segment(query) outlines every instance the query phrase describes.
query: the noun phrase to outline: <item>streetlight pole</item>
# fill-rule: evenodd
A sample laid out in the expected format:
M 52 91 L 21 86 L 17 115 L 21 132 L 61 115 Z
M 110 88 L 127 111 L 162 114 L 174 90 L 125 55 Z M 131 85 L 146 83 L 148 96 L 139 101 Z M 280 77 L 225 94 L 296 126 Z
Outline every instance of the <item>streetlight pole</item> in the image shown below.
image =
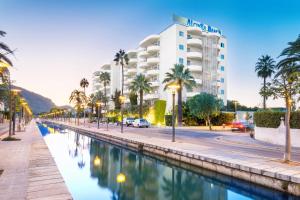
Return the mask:
M 172 91 L 172 142 L 175 142 L 175 91 Z
M 172 142 L 175 142 L 175 95 L 176 91 L 180 88 L 180 85 L 177 83 L 173 83 L 167 86 L 171 91 L 172 93 Z

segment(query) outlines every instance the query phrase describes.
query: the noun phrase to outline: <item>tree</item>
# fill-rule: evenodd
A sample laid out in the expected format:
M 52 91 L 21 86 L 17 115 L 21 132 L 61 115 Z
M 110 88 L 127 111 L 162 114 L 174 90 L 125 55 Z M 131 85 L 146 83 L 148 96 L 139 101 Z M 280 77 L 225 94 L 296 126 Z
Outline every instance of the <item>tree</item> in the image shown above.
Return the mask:
M 74 104 L 75 105 L 77 121 L 78 125 L 79 125 L 79 115 L 81 108 L 81 106 L 87 102 L 87 99 L 84 93 L 84 92 L 78 90 L 74 90 L 71 94 L 69 98 L 69 102 Z
M 143 97 L 144 93 L 149 93 L 151 90 L 151 84 L 150 84 L 148 79 L 142 74 L 138 74 L 135 78 L 131 84 L 129 88 L 134 92 L 140 93 L 139 94 L 139 118 L 142 118 L 143 116 Z
M 136 106 L 137 104 L 137 99 L 138 95 L 134 92 L 130 92 L 129 94 L 129 98 L 131 106 L 132 107 Z
M 181 64 L 176 64 L 175 63 L 174 68 L 171 69 L 171 73 L 169 72 L 166 73 L 166 77 L 163 82 L 164 83 L 166 84 L 165 89 L 167 89 L 169 85 L 173 84 L 177 84 L 180 86 L 178 90 L 178 118 L 177 116 L 178 121 L 178 125 L 181 126 L 182 124 L 182 88 L 184 87 L 187 89 L 192 89 L 196 84 L 196 83 L 193 76 L 191 74 L 190 70 L 183 65 Z
M 5 43 L 1 42 L 0 43 L 0 62 L 6 63 L 10 66 L 13 66 L 13 64 L 10 59 L 9 59 L 7 55 L 12 54 L 13 54 L 13 52 Z M 0 30 L 0 37 L 5 37 L 6 33 L 6 32 Z
M 289 46 L 283 50 L 281 54 L 280 53 L 280 57 L 285 56 L 285 58 L 281 60 L 278 64 L 278 66 L 284 66 L 292 63 L 293 64 L 293 68 L 295 68 L 295 70 L 299 72 L 300 70 L 300 34 L 299 34 L 297 39 L 293 42 L 289 42 L 288 44 Z
M 82 87 L 84 91 L 84 95 L 86 96 L 86 91 L 85 90 L 89 85 L 89 83 L 87 79 L 83 78 L 80 82 L 80 87 Z M 84 124 L 85 122 L 85 116 L 86 112 L 85 114 L 85 108 L 83 109 L 84 117 Z
M 263 108 L 266 109 L 266 101 L 268 97 L 266 90 L 267 86 L 266 85 L 266 80 L 269 76 L 270 78 L 274 72 L 275 65 L 275 61 L 268 55 L 262 55 L 258 60 L 255 67 L 255 72 L 257 72 L 257 76 L 263 78 L 263 89 L 262 87 L 263 92 L 260 92 L 263 98 Z
M 212 130 L 211 125 L 211 119 L 213 116 L 217 116 L 220 112 L 220 110 L 222 106 L 222 100 L 219 99 L 214 96 L 214 95 L 206 93 L 202 93 L 192 97 L 192 98 L 187 101 L 188 106 L 191 113 L 193 115 L 196 117 L 198 117 L 204 119 L 209 126 L 209 129 Z
M 295 64 L 291 63 L 287 64 L 283 62 L 281 64 L 277 65 L 278 69 L 278 71 L 275 76 L 272 82 L 269 86 L 268 90 L 271 92 L 274 99 L 281 98 L 285 99 L 286 111 L 285 117 L 286 133 L 286 143 L 284 161 L 289 162 L 291 158 L 291 147 L 290 124 L 290 116 L 293 103 L 293 102 L 295 98 L 300 92 L 300 73 L 296 69 Z
M 95 75 L 93 76 L 97 77 L 96 80 L 97 81 L 98 81 L 103 84 L 104 90 L 104 97 L 103 101 L 104 100 L 105 107 L 106 109 L 106 105 L 108 100 L 106 90 L 108 84 L 109 86 L 110 80 L 111 82 L 110 75 L 108 72 L 98 72 L 93 74 Z
M 118 110 L 122 109 L 121 108 L 121 105 L 120 98 L 119 98 L 121 94 L 121 91 L 120 91 L 116 89 L 114 93 L 115 94 L 111 96 L 112 101 L 113 99 L 115 109 Z
M 121 75 L 122 81 L 121 92 L 122 97 L 124 93 L 123 94 L 124 84 L 124 66 L 129 64 L 128 63 L 129 59 L 127 54 L 126 54 L 124 50 L 120 49 L 119 52 L 116 53 L 114 61 L 116 62 L 116 65 L 121 65 Z

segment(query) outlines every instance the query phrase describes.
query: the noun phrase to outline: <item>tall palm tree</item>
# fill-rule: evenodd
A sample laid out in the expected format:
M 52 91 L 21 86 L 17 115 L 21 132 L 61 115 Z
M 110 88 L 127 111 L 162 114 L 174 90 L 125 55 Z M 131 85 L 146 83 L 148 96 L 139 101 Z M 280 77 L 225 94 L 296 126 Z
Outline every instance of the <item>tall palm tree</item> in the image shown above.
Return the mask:
M 289 42 L 288 44 L 289 46 L 283 50 L 279 57 L 286 56 L 286 58 L 285 58 L 278 63 L 277 67 L 280 66 L 285 66 L 291 64 L 292 64 L 293 68 L 299 72 L 300 70 L 300 34 L 299 34 L 297 39 L 293 42 Z M 284 74 L 284 71 L 280 71 L 283 72 Z
M 86 95 L 86 90 L 85 92 L 86 89 L 89 85 L 89 83 L 87 79 L 85 78 L 83 78 L 80 82 L 80 87 L 82 87 L 84 91 L 84 95 Z M 86 112 L 85 114 L 85 107 L 83 111 L 84 115 L 84 123 L 85 125 L 85 121 L 86 115 L 85 117 Z
M 151 91 L 151 83 L 149 83 L 149 80 L 142 74 L 138 74 L 135 78 L 131 84 L 129 88 L 134 92 L 137 93 L 139 93 L 139 99 L 140 101 L 139 106 L 139 117 L 142 118 L 143 116 L 143 94 Z
M 79 115 L 81 107 L 81 106 L 87 102 L 87 99 L 84 93 L 85 92 L 83 92 L 79 90 L 74 90 L 71 94 L 69 98 L 69 102 L 74 104 L 75 106 L 76 112 L 77 110 L 76 114 L 77 120 L 78 126 L 79 124 Z
M 13 54 L 13 52 L 5 43 L 1 42 L 0 43 L 0 62 L 4 62 L 10 65 L 11 66 L 13 66 L 13 64 L 9 58 L 8 59 L 7 55 L 12 54 Z M 0 37 L 5 37 L 6 33 L 6 32 L 0 30 Z
M 122 80 L 121 89 L 121 93 L 122 97 L 124 95 L 123 90 L 124 92 L 124 66 L 129 64 L 128 63 L 129 59 L 127 54 L 126 54 L 124 50 L 120 49 L 119 52 L 116 53 L 114 61 L 116 62 L 116 65 L 121 65 L 121 76 Z M 121 133 L 123 133 L 123 107 L 121 104 Z
M 165 90 L 167 89 L 169 85 L 173 84 L 177 84 L 179 85 L 178 94 L 178 119 L 177 117 L 178 122 L 178 126 L 181 126 L 182 124 L 182 88 L 185 87 L 186 89 L 190 89 L 196 85 L 196 83 L 193 76 L 191 74 L 190 70 L 183 65 L 181 64 L 175 64 L 173 69 L 172 67 L 171 69 L 171 73 L 169 72 L 166 73 L 166 77 L 163 82 L 163 83 L 167 84 L 165 86 Z
M 272 76 L 272 75 L 275 71 L 275 61 L 268 55 L 262 55 L 258 60 L 255 67 L 255 72 L 257 72 L 257 76 L 263 78 L 263 92 L 261 93 L 263 97 L 263 108 L 266 109 L 266 100 L 268 96 L 266 94 L 266 80 L 267 78 Z
M 121 94 L 123 97 L 124 92 L 123 94 L 124 82 L 124 66 L 129 64 L 128 63 L 129 59 L 127 54 L 126 54 L 124 50 L 120 49 L 119 52 L 116 53 L 114 61 L 116 62 L 116 65 L 121 65 L 121 73 L 122 83 Z
M 100 76 L 99 77 L 101 83 L 102 81 L 104 88 L 104 101 L 105 107 L 106 109 L 107 99 L 108 101 L 106 90 L 107 86 L 110 82 L 110 74 L 107 72 L 101 72 Z

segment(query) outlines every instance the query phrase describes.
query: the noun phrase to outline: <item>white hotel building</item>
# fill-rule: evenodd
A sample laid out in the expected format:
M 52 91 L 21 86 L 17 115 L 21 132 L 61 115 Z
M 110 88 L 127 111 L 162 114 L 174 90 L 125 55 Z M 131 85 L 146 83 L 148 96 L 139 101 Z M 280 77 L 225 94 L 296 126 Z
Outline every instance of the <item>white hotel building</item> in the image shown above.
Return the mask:
M 227 85 L 226 72 L 228 68 L 227 63 L 227 40 L 220 30 L 214 27 L 186 18 L 174 16 L 174 23 L 160 33 L 148 36 L 141 41 L 136 49 L 126 51 L 129 57 L 129 64 L 124 69 L 124 94 L 128 95 L 130 91 L 128 87 L 138 73 L 144 73 L 151 83 L 152 89 L 151 94 L 145 94 L 144 99 L 152 103 L 158 99 L 162 99 L 167 100 L 167 110 L 170 109 L 171 96 L 170 92 L 164 90 L 164 86 L 162 83 L 165 77 L 165 73 L 170 71 L 174 64 L 183 64 L 190 69 L 197 84 L 192 90 L 188 91 L 184 88 L 183 91 L 183 100 L 193 96 L 202 92 L 212 93 L 222 99 L 225 105 L 227 101 Z M 116 66 L 113 61 L 100 67 L 100 71 L 108 71 L 111 75 L 111 83 L 106 94 L 113 94 L 116 89 L 120 90 L 121 86 L 121 73 L 120 66 Z

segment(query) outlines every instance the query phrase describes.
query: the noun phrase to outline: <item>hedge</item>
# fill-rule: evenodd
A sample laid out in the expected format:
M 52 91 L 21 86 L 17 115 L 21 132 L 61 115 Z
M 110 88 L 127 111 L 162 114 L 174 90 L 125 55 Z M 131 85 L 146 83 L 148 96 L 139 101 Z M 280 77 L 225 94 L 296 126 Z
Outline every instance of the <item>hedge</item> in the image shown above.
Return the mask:
M 155 100 L 154 107 L 154 123 L 157 124 L 164 124 L 164 118 L 166 107 L 166 101 L 164 100 L 157 100 L 156 102 Z
M 277 128 L 279 127 L 281 117 L 285 118 L 285 112 L 278 112 L 266 111 L 263 111 L 259 112 L 255 112 L 254 115 L 254 122 L 258 127 Z M 291 115 L 290 124 L 291 128 L 300 129 L 300 113 L 299 111 L 297 112 L 292 112 Z
M 165 115 L 165 125 L 168 126 L 172 126 L 172 115 Z
M 219 115 L 212 118 L 211 121 L 213 125 L 220 126 L 224 124 L 230 124 L 235 118 L 235 114 L 233 113 L 220 113 Z

